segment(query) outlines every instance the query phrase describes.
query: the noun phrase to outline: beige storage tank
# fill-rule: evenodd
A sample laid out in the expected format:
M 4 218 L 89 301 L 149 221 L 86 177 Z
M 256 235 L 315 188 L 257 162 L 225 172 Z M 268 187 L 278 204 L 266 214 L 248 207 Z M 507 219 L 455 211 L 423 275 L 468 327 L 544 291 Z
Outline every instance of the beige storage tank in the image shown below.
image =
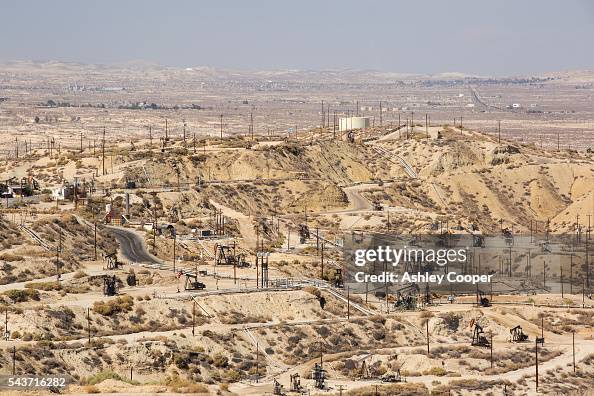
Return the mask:
M 359 129 L 368 128 L 370 125 L 370 117 L 350 117 L 346 118 L 340 118 L 339 123 L 339 131 L 347 131 L 355 129 Z

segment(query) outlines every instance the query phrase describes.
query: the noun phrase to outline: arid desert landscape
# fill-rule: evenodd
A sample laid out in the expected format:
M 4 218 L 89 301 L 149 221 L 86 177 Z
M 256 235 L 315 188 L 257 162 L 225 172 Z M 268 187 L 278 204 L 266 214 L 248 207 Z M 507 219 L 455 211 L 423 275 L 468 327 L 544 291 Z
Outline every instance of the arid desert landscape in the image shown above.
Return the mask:
M 594 387 L 594 302 L 592 298 L 592 224 L 594 213 L 594 72 L 576 71 L 496 78 L 460 74 L 414 75 L 367 71 L 248 71 L 199 67 L 178 68 L 138 62 L 114 66 L 59 62 L 14 61 L 0 64 L 0 317 L 5 338 L 0 341 L 0 375 L 66 376 L 69 386 L 48 388 L 52 392 L 71 394 L 328 395 L 585 395 Z M 469 256 L 459 273 L 492 276 L 491 282 L 465 290 L 450 286 L 430 290 L 425 284 L 354 284 L 345 247 L 349 239 L 401 235 L 418 242 L 432 237 L 447 244 L 470 237 Z M 39 394 L 46 391 L 3 389 L 3 394 Z M 431 274 L 443 271 L 417 263 Z M 489 248 L 501 239 L 504 247 Z

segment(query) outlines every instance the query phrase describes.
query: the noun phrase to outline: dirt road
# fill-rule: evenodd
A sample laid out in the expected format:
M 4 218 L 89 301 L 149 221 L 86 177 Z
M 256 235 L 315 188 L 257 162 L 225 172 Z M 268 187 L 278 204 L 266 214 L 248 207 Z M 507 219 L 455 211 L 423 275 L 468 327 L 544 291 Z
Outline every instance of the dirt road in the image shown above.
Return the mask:
M 147 249 L 144 241 L 140 235 L 133 231 L 119 227 L 108 226 L 107 228 L 111 230 L 119 244 L 121 253 L 126 259 L 132 262 L 137 263 L 160 264 L 161 261 L 149 253 Z

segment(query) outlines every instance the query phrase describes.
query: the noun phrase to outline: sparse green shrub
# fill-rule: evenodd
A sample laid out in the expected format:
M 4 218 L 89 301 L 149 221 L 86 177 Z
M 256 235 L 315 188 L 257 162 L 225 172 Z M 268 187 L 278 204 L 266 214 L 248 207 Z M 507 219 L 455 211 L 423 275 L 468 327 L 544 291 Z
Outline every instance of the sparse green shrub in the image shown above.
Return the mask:
M 2 293 L 9 298 L 14 302 L 25 302 L 30 300 L 39 301 L 40 299 L 40 295 L 38 291 L 33 289 L 12 289 Z
M 130 295 L 125 295 L 106 302 L 100 301 L 94 303 L 93 307 L 93 311 L 104 316 L 108 316 L 117 315 L 117 314 L 131 311 L 134 304 L 134 300 Z

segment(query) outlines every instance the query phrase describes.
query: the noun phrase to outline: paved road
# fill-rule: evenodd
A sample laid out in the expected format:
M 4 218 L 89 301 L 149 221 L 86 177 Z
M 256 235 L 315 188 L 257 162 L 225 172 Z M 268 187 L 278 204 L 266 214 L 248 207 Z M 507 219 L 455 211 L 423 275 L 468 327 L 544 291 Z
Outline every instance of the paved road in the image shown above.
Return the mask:
M 120 250 L 122 255 L 131 262 L 138 263 L 161 264 L 161 262 L 147 251 L 146 246 L 141 236 L 134 232 L 123 228 L 110 226 L 109 228 L 120 245 Z

